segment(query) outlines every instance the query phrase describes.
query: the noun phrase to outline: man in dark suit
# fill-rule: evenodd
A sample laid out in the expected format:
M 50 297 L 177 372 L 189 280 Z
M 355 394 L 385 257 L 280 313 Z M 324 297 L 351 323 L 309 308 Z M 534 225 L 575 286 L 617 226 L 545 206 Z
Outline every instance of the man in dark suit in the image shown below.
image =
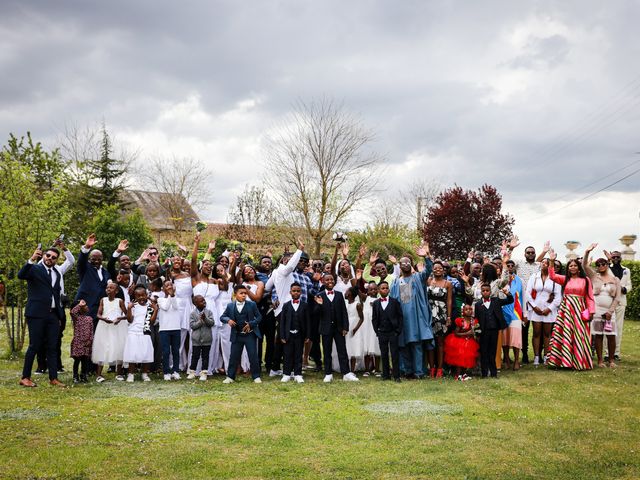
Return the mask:
M 333 343 L 335 342 L 341 372 L 344 381 L 358 381 L 357 377 L 350 370 L 349 358 L 346 348 L 345 337 L 349 330 L 349 321 L 344 298 L 341 292 L 332 290 L 335 284 L 334 276 L 330 273 L 323 277 L 325 290 L 315 297 L 316 304 L 314 310 L 320 319 L 319 332 L 322 337 L 322 344 L 324 355 L 324 362 L 325 376 L 323 381 L 327 383 L 333 381 L 332 357 Z
M 251 372 L 254 383 L 262 383 L 260 376 L 260 365 L 258 355 L 258 340 L 261 336 L 259 325 L 261 317 L 256 303 L 247 299 L 247 287 L 238 284 L 234 289 L 236 300 L 228 304 L 220 319 L 222 323 L 228 324 L 231 328 L 231 348 L 227 376 L 222 383 L 231 383 L 235 381 L 236 370 L 241 358 L 243 349 L 246 348 L 250 363 Z
M 285 303 L 280 316 L 279 331 L 279 337 L 283 345 L 284 357 L 283 376 L 281 381 L 284 383 L 288 382 L 292 375 L 297 383 L 304 383 L 302 372 L 303 345 L 310 342 L 309 336 L 311 332 L 310 321 L 310 310 L 309 305 L 301 300 L 302 291 L 302 287 L 299 283 L 295 282 L 291 284 L 290 290 L 291 300 Z
M 31 379 L 31 373 L 35 356 L 45 342 L 47 347 L 47 363 L 49 367 L 49 374 L 50 384 L 65 387 L 57 378 L 58 366 L 56 348 L 61 323 L 64 316 L 64 311 L 60 302 L 61 282 L 62 277 L 54 267 L 59 256 L 59 251 L 54 248 L 48 248 L 44 253 L 38 248 L 18 273 L 18 278 L 27 281 L 28 296 L 25 314 L 29 331 L 29 345 L 25 356 L 22 377 L 19 383 L 26 387 L 35 387 L 36 385 Z M 42 257 L 43 263 L 38 263 Z
M 76 302 L 83 298 L 89 308 L 89 315 L 93 318 L 94 328 L 94 332 L 98 322 L 97 314 L 101 298 L 105 296 L 106 286 L 110 277 L 109 273 L 102 265 L 103 257 L 102 252 L 93 248 L 97 242 L 95 234 L 90 234 L 81 250 L 76 267 L 79 276 L 80 284 L 75 298 Z
M 481 373 L 483 378 L 486 378 L 488 373 L 493 377 L 497 377 L 497 371 L 495 359 L 496 355 L 498 336 L 498 331 L 508 327 L 503 315 L 502 306 L 511 304 L 514 300 L 506 285 L 503 291 L 506 295 L 505 299 L 495 297 L 491 297 L 491 287 L 488 283 L 481 286 L 481 292 L 482 298 L 475 303 L 475 318 L 478 320 L 481 332 L 480 338 Z
M 381 297 L 373 302 L 372 306 L 373 310 L 372 323 L 375 332 L 378 338 L 381 353 L 382 373 L 382 380 L 391 380 L 390 374 L 389 355 L 391 352 L 393 378 L 396 382 L 400 382 L 399 353 L 398 337 L 402 333 L 403 323 L 403 318 L 402 307 L 397 299 L 389 297 L 389 285 L 387 281 L 382 280 L 379 285 L 378 289 Z

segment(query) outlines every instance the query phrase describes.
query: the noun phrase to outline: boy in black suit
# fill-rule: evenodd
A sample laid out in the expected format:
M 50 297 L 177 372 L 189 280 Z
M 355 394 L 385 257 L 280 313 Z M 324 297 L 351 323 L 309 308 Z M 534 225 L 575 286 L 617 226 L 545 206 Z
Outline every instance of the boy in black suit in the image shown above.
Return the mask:
M 488 284 L 482 284 L 481 289 L 482 299 L 477 301 L 475 305 L 475 316 L 478 320 L 481 331 L 480 340 L 481 373 L 483 378 L 486 378 L 488 373 L 493 377 L 497 377 L 497 370 L 495 360 L 497 347 L 498 335 L 498 331 L 508 327 L 503 315 L 502 306 L 512 303 L 514 300 L 506 285 L 503 291 L 507 296 L 504 300 L 497 297 L 491 297 L 491 286 Z
M 302 367 L 303 345 L 310 342 L 309 336 L 310 332 L 310 309 L 307 303 L 301 301 L 302 288 L 299 283 L 295 282 L 291 284 L 290 293 L 292 299 L 284 304 L 280 317 L 279 330 L 279 336 L 283 345 L 284 362 L 283 369 L 283 376 L 280 382 L 287 383 L 293 376 L 296 383 L 304 383 L 302 375 Z
M 332 290 L 335 284 L 334 276 L 329 273 L 323 277 L 325 290 L 315 297 L 315 311 L 320 319 L 319 331 L 322 338 L 322 343 L 324 359 L 325 376 L 323 382 L 328 383 L 333 380 L 332 357 L 333 343 L 335 342 L 341 371 L 344 381 L 358 381 L 357 377 L 350 370 L 349 359 L 346 348 L 345 337 L 349 331 L 349 321 L 344 298 L 341 292 Z
M 400 382 L 398 338 L 402 331 L 403 325 L 403 317 L 401 305 L 397 299 L 389 297 L 389 283 L 383 280 L 378 286 L 378 290 L 381 297 L 373 302 L 372 306 L 373 310 L 372 324 L 378 339 L 381 353 L 382 375 L 382 380 L 390 380 L 389 352 L 391 353 L 393 378 L 396 382 Z

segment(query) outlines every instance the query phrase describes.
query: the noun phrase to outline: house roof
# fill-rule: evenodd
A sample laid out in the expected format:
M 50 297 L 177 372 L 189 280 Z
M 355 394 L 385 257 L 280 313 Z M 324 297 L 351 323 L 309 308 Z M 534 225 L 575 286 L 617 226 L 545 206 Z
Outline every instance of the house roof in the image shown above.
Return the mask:
M 153 192 L 138 190 L 124 190 L 123 195 L 124 203 L 128 205 L 128 209 L 139 208 L 146 222 L 152 230 L 174 230 L 175 228 L 171 218 L 172 214 L 164 207 L 174 196 L 171 194 L 159 192 Z M 185 229 L 191 230 L 199 219 L 197 214 L 186 200 L 183 195 L 179 195 L 176 203 L 183 205 L 182 214 Z

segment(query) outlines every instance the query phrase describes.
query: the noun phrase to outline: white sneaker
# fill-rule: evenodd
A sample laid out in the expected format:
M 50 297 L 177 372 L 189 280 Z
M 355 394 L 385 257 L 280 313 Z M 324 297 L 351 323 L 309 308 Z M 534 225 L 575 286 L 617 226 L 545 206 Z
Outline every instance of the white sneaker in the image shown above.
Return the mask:
M 537 366 L 536 367 L 540 365 L 539 357 L 537 356 L 534 357 L 533 366 Z
M 287 375 L 283 375 L 281 381 L 282 383 L 286 383 L 290 381 L 291 377 L 292 376 Z
M 294 378 L 295 382 L 298 383 L 304 383 L 304 380 L 302 375 L 295 375 Z
M 332 382 L 333 379 L 333 375 L 331 374 L 329 374 L 325 376 L 323 380 L 324 383 L 328 383 Z
M 127 376 L 126 382 L 132 383 L 133 381 L 134 383 L 134 374 L 130 373 Z
M 261 384 L 262 382 L 261 378 L 259 377 L 257 379 L 256 377 L 253 381 L 255 382 L 253 383 Z
M 96 377 L 96 381 L 97 383 L 101 383 L 105 381 L 105 379 L 102 375 Z
M 283 375 L 283 371 L 281 370 L 273 371 L 275 370 L 270 370 L 269 375 L 269 377 L 273 377 Z
M 356 382 L 359 381 L 359 380 L 353 372 L 349 372 L 343 376 L 343 381 L 352 381 Z
M 186 378 L 189 380 L 191 380 L 195 379 L 196 374 L 195 371 L 192 370 L 188 370 L 187 372 L 188 374 Z
M 207 376 L 206 372 L 201 372 L 200 377 L 199 375 L 199 380 L 201 381 L 205 381 L 207 380 Z
M 142 375 L 142 380 L 145 382 L 150 382 L 151 380 L 148 374 L 144 373 Z
M 171 374 L 171 378 L 174 380 L 180 380 L 181 378 L 180 374 L 177 372 L 175 372 Z
M 234 383 L 234 379 L 230 378 L 231 377 L 226 377 L 223 381 L 223 382 L 221 383 L 226 384 Z
M 166 381 L 170 381 L 172 377 L 171 376 L 170 374 L 164 374 L 163 379 Z
M 125 380 L 124 376 L 120 375 L 117 375 L 115 378 L 116 381 L 123 381 Z

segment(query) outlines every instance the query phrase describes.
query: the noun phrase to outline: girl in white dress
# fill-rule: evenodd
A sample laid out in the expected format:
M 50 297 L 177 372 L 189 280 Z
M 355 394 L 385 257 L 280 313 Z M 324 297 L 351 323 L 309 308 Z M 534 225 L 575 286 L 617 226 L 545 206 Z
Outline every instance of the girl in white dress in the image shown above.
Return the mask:
M 116 364 L 116 380 L 123 380 L 122 371 L 123 354 L 128 330 L 127 322 L 121 321 L 126 319 L 126 309 L 123 300 L 116 297 L 118 285 L 111 282 L 107 284 L 106 291 L 107 296 L 101 299 L 97 315 L 99 321 L 94 336 L 91 359 L 93 363 L 97 364 L 96 373 L 96 382 L 101 383 L 105 380 L 102 375 L 103 365 Z
M 378 285 L 374 282 L 370 282 L 367 286 L 367 295 L 363 302 L 363 323 L 360 329 L 362 337 L 364 362 L 365 364 L 365 376 L 370 372 L 374 372 L 379 364 L 380 355 L 380 351 L 378 339 L 373 327 L 372 322 L 373 311 L 372 304 L 378 297 Z
M 363 316 L 362 304 L 359 299 L 356 287 L 350 287 L 344 294 L 344 299 L 349 321 L 349 332 L 345 338 L 347 352 L 350 358 L 351 366 L 351 371 L 355 371 L 356 367 L 356 362 L 363 356 L 363 347 L 361 327 L 364 319 Z
M 124 364 L 128 364 L 129 372 L 126 382 L 134 382 L 134 374 L 137 364 L 142 364 L 142 381 L 150 381 L 149 372 L 150 365 L 154 359 L 154 352 L 151 337 L 151 325 L 155 322 L 158 310 L 157 304 L 151 303 L 148 299 L 147 292 L 144 287 L 139 285 L 134 291 L 135 303 L 130 303 L 127 309 L 128 332 L 123 355 Z

